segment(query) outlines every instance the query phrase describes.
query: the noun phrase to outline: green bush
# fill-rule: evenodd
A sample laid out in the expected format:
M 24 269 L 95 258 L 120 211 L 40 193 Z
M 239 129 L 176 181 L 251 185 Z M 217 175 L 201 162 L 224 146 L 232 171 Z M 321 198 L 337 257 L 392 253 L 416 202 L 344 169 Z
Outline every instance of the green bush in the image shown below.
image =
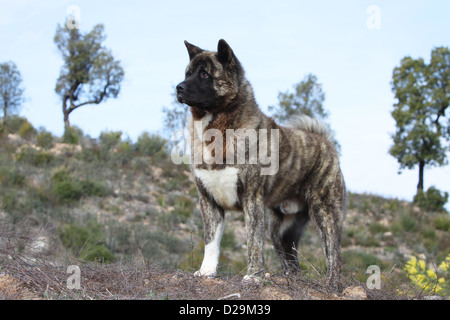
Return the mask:
M 127 164 L 132 161 L 133 157 L 133 154 L 132 145 L 130 141 L 122 141 L 124 142 L 120 142 L 117 148 L 116 161 L 119 165 L 122 165 Z
M 15 191 L 11 190 L 9 190 L 5 192 L 0 192 L 0 209 L 4 211 L 9 213 L 11 211 L 17 206 L 18 202 L 18 196 Z
M 99 137 L 100 146 L 104 149 L 107 150 L 111 150 L 118 147 L 119 143 L 121 142 L 121 138 L 122 132 L 120 131 L 112 131 L 110 132 L 102 132 Z
M 17 116 L 9 116 L 4 122 L 3 124 L 5 128 L 5 130 L 9 133 L 15 134 L 18 133 L 19 130 L 23 124 L 23 123 L 28 122 L 26 118 Z
M 388 228 L 385 226 L 377 222 L 373 222 L 369 225 L 369 229 L 372 234 L 380 234 L 385 232 L 388 231 Z
M 36 138 L 37 138 L 37 142 L 39 147 L 46 149 L 51 149 L 53 146 L 53 135 L 49 132 L 45 130 L 40 130 L 40 131 Z
M 26 120 L 25 120 L 20 127 L 18 133 L 20 137 L 24 139 L 28 139 L 36 135 L 37 134 L 37 130 L 33 127 L 31 123 Z
M 98 261 L 106 263 L 110 263 L 114 260 L 114 256 L 104 243 L 104 235 L 101 229 L 101 225 L 97 222 L 90 219 L 84 226 L 69 224 L 64 225 L 60 231 L 60 238 L 63 245 L 67 249 L 78 258 L 85 261 Z
M 101 183 L 91 180 L 81 180 L 78 182 L 82 191 L 82 194 L 88 196 L 96 196 L 100 197 L 104 196 L 108 193 L 106 187 Z
M 400 214 L 399 221 L 401 226 L 403 230 L 409 232 L 413 232 L 417 231 L 418 224 L 417 222 L 417 218 L 411 213 L 403 212 L 405 213 Z
M 28 147 L 23 147 L 20 151 L 16 156 L 16 160 L 20 162 L 23 162 L 31 164 L 35 166 L 43 166 L 49 164 L 54 158 L 54 156 L 50 153 L 46 151 L 42 150 L 38 150 L 27 146 Z
M 24 175 L 23 177 L 23 175 L 19 173 L 18 169 L 14 167 L 11 168 L 7 167 L 0 167 L 0 186 L 6 187 L 13 186 L 18 186 L 20 187 L 24 185 L 26 180 Z
M 447 216 L 441 215 L 443 216 L 438 216 L 433 220 L 433 224 L 435 227 L 437 229 L 445 231 L 450 232 L 450 217 L 446 215 Z
M 99 138 L 99 142 L 98 159 L 110 165 L 117 166 L 122 166 L 129 163 L 133 157 L 133 152 L 132 145 L 131 141 L 121 141 L 122 132 L 118 131 L 113 131 L 109 132 L 102 132 Z
M 66 127 L 64 132 L 62 142 L 65 143 L 69 144 L 78 145 L 83 137 L 83 133 L 82 130 L 74 126 L 70 127 Z
M 83 193 L 81 187 L 77 181 L 71 180 L 65 180 L 63 181 L 58 181 L 53 183 L 51 189 L 51 194 L 57 197 L 60 201 L 65 202 L 70 202 L 78 200 L 82 197 Z
M 89 180 L 81 180 L 74 178 L 67 168 L 63 167 L 64 168 L 59 168 L 53 171 L 51 178 L 52 185 L 51 190 L 51 194 L 56 197 L 58 201 L 65 202 L 72 202 L 76 201 L 80 199 L 84 196 L 103 196 L 107 194 L 107 188 L 102 184 L 95 181 Z
M 446 192 L 442 192 L 433 186 L 432 186 L 425 192 L 419 191 L 414 198 L 414 203 L 422 209 L 426 211 L 442 212 L 446 212 L 446 209 L 444 207 L 448 200 L 449 194 Z
M 160 153 L 164 153 L 164 148 L 166 144 L 166 140 L 160 136 L 156 134 L 149 134 L 148 132 L 144 132 L 139 136 L 135 146 L 136 151 L 140 153 L 148 156 L 152 156 Z

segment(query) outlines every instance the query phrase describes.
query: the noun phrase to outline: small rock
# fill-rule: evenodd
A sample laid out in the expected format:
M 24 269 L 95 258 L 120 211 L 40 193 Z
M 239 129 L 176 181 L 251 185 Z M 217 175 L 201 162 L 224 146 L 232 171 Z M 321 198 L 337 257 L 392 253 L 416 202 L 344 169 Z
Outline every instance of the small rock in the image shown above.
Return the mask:
M 367 296 L 365 291 L 363 287 L 361 286 L 352 286 L 345 288 L 343 292 L 343 295 L 349 298 L 357 300 L 363 300 L 367 299 Z
M 258 277 L 259 276 L 245 275 L 243 278 L 242 283 L 247 284 L 260 284 L 262 282 L 262 278 Z

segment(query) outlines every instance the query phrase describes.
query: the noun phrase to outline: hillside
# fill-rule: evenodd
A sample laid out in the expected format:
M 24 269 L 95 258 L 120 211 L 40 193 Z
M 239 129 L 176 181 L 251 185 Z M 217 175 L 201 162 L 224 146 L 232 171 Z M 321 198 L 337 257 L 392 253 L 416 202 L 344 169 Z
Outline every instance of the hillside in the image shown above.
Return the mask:
M 201 263 L 203 246 L 202 237 L 203 228 L 194 183 L 190 180 L 189 167 L 173 165 L 164 148 L 165 142 L 160 136 L 143 133 L 135 143 L 123 138 L 120 132 L 104 132 L 95 140 L 74 127 L 62 137 L 55 137 L 43 129 L 36 130 L 24 118 L 15 118 L 6 125 L 0 124 L 0 299 L 38 298 L 43 299 L 215 299 L 223 298 L 240 299 L 408 299 L 439 295 L 449 298 L 448 272 L 439 267 L 450 253 L 450 218 L 447 213 L 426 211 L 406 202 L 395 199 L 387 199 L 374 195 L 349 193 L 348 208 L 343 237 L 344 283 L 349 289 L 339 296 L 328 292 L 324 284 L 325 262 L 319 240 L 312 225 L 308 227 L 298 250 L 303 273 L 297 276 L 282 276 L 268 236 L 265 251 L 268 274 L 260 284 L 245 284 L 241 282 L 246 267 L 245 232 L 243 215 L 236 212 L 227 213 L 218 279 L 199 279 L 191 276 Z M 404 268 L 412 256 L 425 262 L 424 274 L 435 269 L 436 279 L 446 279 L 439 293 L 413 284 Z M 367 288 L 367 268 L 372 264 L 381 267 L 381 290 Z M 67 289 L 68 265 L 78 265 L 81 271 L 81 289 Z

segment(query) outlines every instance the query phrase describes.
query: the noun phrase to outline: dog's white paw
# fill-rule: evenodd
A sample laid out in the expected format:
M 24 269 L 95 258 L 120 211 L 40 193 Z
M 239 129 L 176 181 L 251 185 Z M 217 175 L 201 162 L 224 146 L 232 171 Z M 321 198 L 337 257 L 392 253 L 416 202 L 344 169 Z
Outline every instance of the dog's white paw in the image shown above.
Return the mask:
M 216 276 L 216 272 L 202 272 L 202 270 L 197 270 L 199 271 L 194 272 L 194 277 L 198 277 L 215 278 Z
M 262 282 L 262 281 L 261 277 L 250 275 L 245 275 L 243 278 L 242 282 L 246 284 L 258 284 Z

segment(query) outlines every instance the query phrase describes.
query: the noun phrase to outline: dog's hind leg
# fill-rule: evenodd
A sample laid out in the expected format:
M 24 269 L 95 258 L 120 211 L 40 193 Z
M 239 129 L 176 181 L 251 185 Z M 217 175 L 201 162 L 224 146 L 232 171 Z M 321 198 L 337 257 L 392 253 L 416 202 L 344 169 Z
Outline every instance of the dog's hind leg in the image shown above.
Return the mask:
M 311 212 L 310 216 L 314 221 L 317 227 L 322 243 L 323 250 L 325 255 L 327 268 L 327 284 L 332 291 L 340 291 L 340 279 L 342 264 L 340 248 L 342 227 L 342 219 L 343 215 L 342 210 L 335 205 L 327 205 L 320 200 L 318 200 L 311 204 L 310 208 Z
M 224 210 L 216 204 L 213 200 L 203 196 L 200 196 L 200 203 L 204 226 L 204 231 L 205 251 L 203 261 L 200 269 L 193 274 L 196 276 L 203 276 L 212 277 L 216 276 L 217 268 L 220 252 L 220 244 L 223 233 L 225 222 Z
M 296 213 L 287 214 L 282 211 L 279 206 L 271 210 L 270 235 L 282 269 L 286 273 L 294 273 L 300 270 L 300 267 L 297 256 L 297 248 L 304 228 L 309 220 L 308 214 L 306 208 Z

